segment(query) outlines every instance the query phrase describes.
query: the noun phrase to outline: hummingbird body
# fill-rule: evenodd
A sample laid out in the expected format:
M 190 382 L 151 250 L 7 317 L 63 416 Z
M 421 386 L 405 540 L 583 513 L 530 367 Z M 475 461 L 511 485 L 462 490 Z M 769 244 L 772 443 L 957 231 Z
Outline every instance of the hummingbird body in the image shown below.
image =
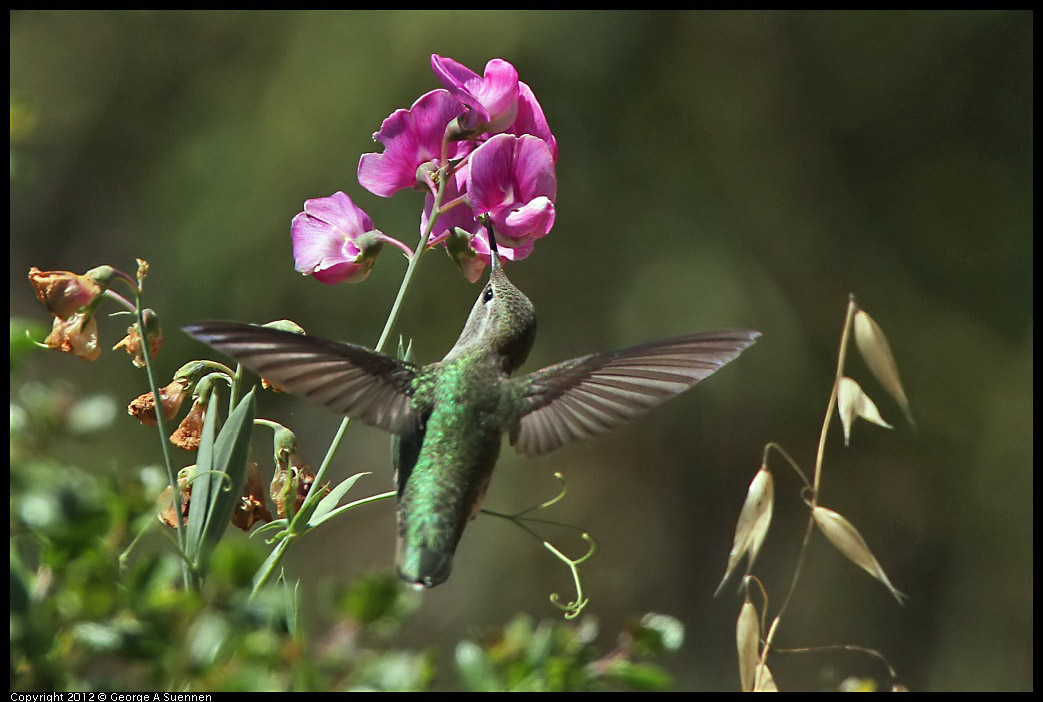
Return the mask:
M 438 584 L 448 577 L 452 557 L 467 522 L 477 514 L 499 454 L 503 433 L 517 423 L 521 399 L 517 387 L 508 382 L 510 373 L 525 361 L 534 340 L 536 319 L 533 304 L 509 282 L 501 267 L 496 266 L 485 289 L 476 302 L 461 335 L 443 360 L 423 368 L 413 383 L 413 409 L 425 418 L 417 435 L 400 441 L 395 459 L 396 478 L 399 488 L 397 568 L 401 578 L 409 583 Z
M 496 255 L 488 283 L 479 295 L 458 340 L 442 360 L 422 367 L 361 347 L 273 329 L 229 322 L 202 322 L 185 328 L 190 334 L 224 352 L 276 384 L 334 410 L 392 432 L 398 503 L 397 571 L 410 584 L 433 587 L 448 578 L 454 553 L 467 522 L 477 514 L 498 457 L 504 432 L 518 451 L 528 456 L 542 455 L 568 442 L 609 431 L 697 383 L 734 358 L 760 335 L 756 331 L 732 330 L 687 335 L 611 352 L 589 354 L 514 379 L 510 375 L 524 363 L 535 339 L 536 315 L 530 300 L 509 282 Z
M 413 583 L 440 582 L 447 577 L 451 559 L 467 521 L 475 516 L 487 487 L 500 450 L 504 430 L 516 412 L 505 393 L 507 377 L 499 367 L 494 356 L 475 348 L 471 353 L 449 362 L 434 364 L 429 403 L 432 409 L 419 436 L 419 450 L 410 461 L 416 442 L 402 441 L 396 463 L 399 488 L 397 568 L 402 579 Z

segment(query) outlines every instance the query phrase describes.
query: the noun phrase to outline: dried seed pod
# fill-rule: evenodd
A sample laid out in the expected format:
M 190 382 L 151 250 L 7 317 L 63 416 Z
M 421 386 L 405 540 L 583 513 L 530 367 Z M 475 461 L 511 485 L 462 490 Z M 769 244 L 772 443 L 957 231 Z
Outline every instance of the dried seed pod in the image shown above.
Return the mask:
M 865 311 L 860 309 L 854 315 L 854 337 L 859 350 L 870 370 L 901 407 L 910 424 L 914 424 L 909 403 L 900 380 L 895 359 L 882 329 Z
M 883 420 L 876 405 L 864 392 L 857 382 L 845 376 L 841 378 L 837 395 L 837 405 L 844 432 L 845 446 L 849 445 L 850 431 L 855 418 L 859 417 L 889 429 L 894 428 Z
M 814 521 L 827 539 L 847 558 L 884 584 L 900 604 L 904 604 L 905 595 L 896 589 L 891 583 L 879 563 L 858 531 L 846 518 L 836 512 L 817 505 L 813 510 Z
M 725 575 L 714 594 L 718 594 L 744 554 L 748 554 L 747 573 L 752 566 L 767 534 L 772 516 L 774 491 L 772 474 L 763 466 L 751 481 L 744 504 L 740 512 L 734 535 L 733 546 L 730 553 Z
M 779 692 L 778 688 L 770 671 L 766 664 L 764 665 L 758 665 L 756 671 L 756 681 L 753 690 L 755 692 Z
M 759 664 L 760 636 L 759 618 L 756 608 L 750 600 L 746 599 L 739 613 L 736 628 L 736 637 L 741 686 L 742 691 L 747 692 L 754 690 L 756 672 Z

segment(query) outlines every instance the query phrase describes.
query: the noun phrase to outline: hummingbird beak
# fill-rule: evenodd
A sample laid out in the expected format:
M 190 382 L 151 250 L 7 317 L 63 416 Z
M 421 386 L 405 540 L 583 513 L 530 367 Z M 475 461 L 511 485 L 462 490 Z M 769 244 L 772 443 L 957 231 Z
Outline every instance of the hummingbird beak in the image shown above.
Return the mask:
M 503 266 L 498 253 L 495 234 L 492 229 L 491 225 L 487 225 L 487 230 L 489 235 L 489 239 L 491 263 L 491 270 L 494 271 L 499 269 Z

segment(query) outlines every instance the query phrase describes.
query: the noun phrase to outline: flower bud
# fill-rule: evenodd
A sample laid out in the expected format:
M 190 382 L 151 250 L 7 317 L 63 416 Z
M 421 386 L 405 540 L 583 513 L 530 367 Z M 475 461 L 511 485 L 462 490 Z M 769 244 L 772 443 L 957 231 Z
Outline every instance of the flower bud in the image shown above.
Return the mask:
M 416 181 L 412 189 L 425 192 L 432 190 L 436 184 L 436 179 L 439 168 L 435 162 L 431 161 L 427 161 L 418 166 L 416 172 Z
M 141 287 L 144 279 L 148 273 L 150 267 L 147 261 L 143 259 L 137 258 L 136 260 L 138 267 L 137 266 L 136 276 L 139 288 Z
M 260 326 L 267 328 L 270 328 L 297 334 L 305 334 L 305 330 L 298 324 L 291 320 L 283 319 L 266 323 Z
M 300 455 L 301 450 L 295 435 L 287 428 L 276 429 L 273 442 L 275 463 L 276 467 L 270 487 L 270 495 L 276 506 L 279 516 L 291 519 L 302 506 L 315 477 L 308 464 L 304 463 Z M 329 487 L 322 488 L 328 493 Z
M 196 465 L 191 465 L 181 469 L 178 473 L 177 480 L 178 491 L 180 498 L 179 512 L 183 524 L 187 523 L 191 493 L 191 483 L 196 471 Z M 157 499 L 158 517 L 160 521 L 171 527 L 177 527 L 172 487 L 167 486 Z
M 461 271 L 470 282 L 475 282 L 480 278 L 485 262 L 479 258 L 476 251 L 472 245 L 472 234 L 459 227 L 455 227 L 444 241 L 447 253 Z

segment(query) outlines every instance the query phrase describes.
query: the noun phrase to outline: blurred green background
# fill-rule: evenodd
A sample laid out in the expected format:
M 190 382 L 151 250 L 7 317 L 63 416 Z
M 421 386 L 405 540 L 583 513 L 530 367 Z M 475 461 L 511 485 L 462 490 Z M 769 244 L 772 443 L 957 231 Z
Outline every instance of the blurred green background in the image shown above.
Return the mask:
M 428 67 L 431 52 L 449 56 L 479 71 L 491 57 L 508 59 L 535 92 L 559 141 L 557 223 L 530 258 L 509 271 L 540 312 L 540 334 L 525 371 L 570 357 L 688 331 L 725 326 L 756 327 L 765 337 L 736 363 L 694 391 L 613 434 L 528 462 L 505 448 L 485 506 L 515 512 L 555 494 L 554 470 L 566 473 L 570 494 L 552 516 L 590 530 L 602 552 L 585 570 L 590 615 L 612 632 L 628 617 L 656 610 L 677 616 L 689 629 L 684 648 L 667 662 L 682 689 L 736 688 L 734 586 L 714 600 L 739 508 L 767 441 L 778 441 L 810 472 L 833 375 L 847 296 L 852 291 L 888 334 L 917 420 L 915 430 L 855 355 L 847 365 L 897 430 L 859 423 L 846 450 L 835 423 L 828 444 L 822 502 L 854 521 L 909 604 L 899 609 L 887 591 L 815 537 L 802 582 L 776 642 L 780 647 L 854 643 L 883 650 L 912 689 L 1032 688 L 1032 14 L 1014 12 L 907 13 L 399 12 L 16 12 L 11 15 L 11 314 L 47 322 L 25 277 L 29 266 L 78 271 L 108 263 L 133 273 L 135 256 L 151 262 L 147 293 L 167 332 L 159 363 L 162 379 L 205 350 L 177 330 L 198 319 L 294 319 L 314 334 L 371 345 L 376 341 L 406 265 L 388 248 L 365 284 L 327 287 L 293 272 L 288 225 L 306 199 L 344 190 L 389 234 L 415 245 L 422 197 L 409 191 L 384 201 L 359 187 L 354 169 L 384 117 L 439 85 Z M 569 576 L 538 543 L 507 522 L 483 516 L 467 529 L 449 582 L 427 593 L 401 644 L 450 648 L 465 634 L 507 621 L 515 611 L 553 617 L 548 593 L 572 594 Z M 297 546 L 288 570 L 310 592 L 323 581 L 391 568 L 394 543 L 393 505 L 382 502 L 328 525 Z M 425 259 L 396 331 L 414 339 L 418 361 L 438 360 L 453 342 L 478 291 L 438 251 Z M 12 377 L 14 383 L 64 376 L 83 394 L 105 393 L 122 406 L 147 386 L 122 354 L 105 353 L 96 364 L 42 351 Z M 777 606 L 786 588 L 806 517 L 792 473 L 775 459 L 776 519 L 756 568 Z M 93 442 L 57 446 L 84 465 L 116 463 L 129 472 L 160 461 L 154 432 L 124 416 Z M 778 657 L 773 668 L 781 688 L 832 686 L 838 676 L 880 669 L 852 653 Z M 355 488 L 379 493 L 391 486 L 386 435 L 356 425 L 332 472 L 335 480 L 361 470 L 374 471 Z M 339 421 L 292 398 L 265 396 L 260 413 L 294 427 L 313 466 L 319 464 Z M 121 339 L 129 320 L 101 318 L 103 347 Z M 579 554 L 582 545 L 556 534 L 557 545 Z

